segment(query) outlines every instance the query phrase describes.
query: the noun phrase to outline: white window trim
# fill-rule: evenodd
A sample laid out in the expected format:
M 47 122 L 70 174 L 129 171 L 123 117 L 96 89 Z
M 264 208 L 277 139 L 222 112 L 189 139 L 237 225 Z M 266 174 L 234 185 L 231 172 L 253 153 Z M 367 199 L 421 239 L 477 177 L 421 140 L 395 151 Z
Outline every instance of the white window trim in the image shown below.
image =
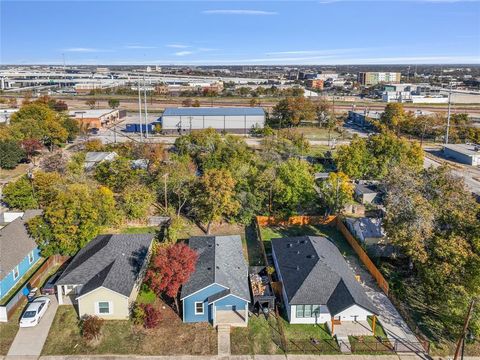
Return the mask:
M 19 278 L 20 274 L 19 270 L 19 266 L 18 265 L 12 270 L 13 272 L 13 279 L 15 280 Z M 15 271 L 17 274 L 17 276 L 15 276 Z
M 95 311 L 96 315 L 101 315 L 99 316 L 108 315 L 112 315 L 113 313 L 113 303 L 110 301 L 99 301 L 95 303 Z M 100 313 L 99 303 L 104 303 L 104 302 L 109 304 L 109 312 L 107 313 Z
M 198 302 L 196 302 L 194 303 L 195 311 L 195 315 L 204 315 L 205 311 L 204 306 L 204 302 L 202 301 Z M 197 304 L 201 304 L 202 306 L 202 311 L 200 312 L 197 311 Z
M 34 251 L 32 250 L 28 255 L 29 264 L 32 264 L 34 260 Z

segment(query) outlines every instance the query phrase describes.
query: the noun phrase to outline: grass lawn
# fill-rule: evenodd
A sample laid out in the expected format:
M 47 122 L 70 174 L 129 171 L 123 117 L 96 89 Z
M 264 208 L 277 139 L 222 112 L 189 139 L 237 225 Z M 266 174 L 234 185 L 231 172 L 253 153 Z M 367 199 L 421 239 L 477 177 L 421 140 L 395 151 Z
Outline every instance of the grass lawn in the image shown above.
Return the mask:
M 137 234 L 150 233 L 154 234 L 158 232 L 159 228 L 158 226 L 145 226 L 143 227 L 127 227 L 120 229 L 120 233 L 125 234 Z
M 349 341 L 351 346 L 352 352 L 356 353 L 369 354 L 392 354 L 391 343 L 387 340 L 379 341 L 376 337 L 372 336 L 349 336 Z
M 278 327 L 276 320 L 273 316 L 270 316 L 268 320 L 262 315 L 259 316 L 253 315 L 249 317 L 248 323 L 248 327 L 244 328 L 231 328 L 231 351 L 233 355 L 275 354 L 283 354 L 282 350 L 275 344 L 280 341 L 280 336 L 277 329 Z
M 245 244 L 247 251 L 248 258 L 248 262 L 250 266 L 256 266 L 265 265 L 264 256 L 263 258 L 261 247 L 258 239 L 256 229 L 253 223 L 245 228 Z
M 19 328 L 19 319 L 22 312 L 25 306 L 20 306 L 14 313 L 9 321 L 5 323 L 0 323 L 0 355 L 6 355 L 12 343 Z
M 305 235 L 318 236 L 325 236 L 332 240 L 344 256 L 356 256 L 355 252 L 337 229 L 333 226 L 319 225 L 306 225 L 304 226 L 277 226 L 261 227 L 261 233 L 267 253 L 271 251 L 271 239 L 276 238 L 299 236 Z
M 29 168 L 30 168 L 30 164 L 18 164 L 14 169 L 8 170 L 4 169 L 0 169 L 0 180 L 5 180 L 6 182 L 10 182 L 15 180 L 21 176 L 27 173 Z
M 76 312 L 73 306 L 63 306 L 59 307 L 41 355 L 107 354 L 167 355 L 212 355 L 217 353 L 217 338 L 215 329 L 208 324 L 184 324 L 178 316 L 168 307 L 159 302 L 158 306 L 161 310 L 162 320 L 157 328 L 148 330 L 135 326 L 129 320 L 121 321 L 106 321 L 102 330 L 103 334 L 98 344 L 94 345 L 85 342 L 81 336 Z

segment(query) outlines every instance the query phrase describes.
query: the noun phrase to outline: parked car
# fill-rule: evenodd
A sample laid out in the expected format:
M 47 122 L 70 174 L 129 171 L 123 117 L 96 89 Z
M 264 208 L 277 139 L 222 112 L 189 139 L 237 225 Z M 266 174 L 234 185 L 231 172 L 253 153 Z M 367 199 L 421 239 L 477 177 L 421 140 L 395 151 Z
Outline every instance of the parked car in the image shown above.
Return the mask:
M 41 294 L 44 295 L 54 295 L 56 292 L 55 282 L 57 281 L 61 274 L 60 272 L 59 272 L 55 274 L 51 276 L 50 276 L 41 289 Z
M 20 320 L 20 327 L 33 327 L 37 325 L 47 310 L 50 303 L 50 299 L 46 296 L 42 296 L 35 299 L 29 303 Z

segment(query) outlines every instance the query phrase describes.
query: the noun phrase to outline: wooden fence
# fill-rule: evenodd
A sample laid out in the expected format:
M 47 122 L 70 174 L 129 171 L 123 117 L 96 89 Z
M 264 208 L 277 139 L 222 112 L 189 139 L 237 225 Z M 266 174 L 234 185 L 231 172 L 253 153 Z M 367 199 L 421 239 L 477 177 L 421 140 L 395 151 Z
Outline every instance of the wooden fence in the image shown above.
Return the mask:
M 337 229 L 341 232 L 344 237 L 351 246 L 358 256 L 361 261 L 376 281 L 381 290 L 387 295 L 389 294 L 389 284 L 361 246 L 344 224 L 341 217 L 336 217 L 336 225 Z
M 298 225 L 296 226 L 311 225 L 329 225 L 335 220 L 336 216 L 330 216 L 326 217 L 322 216 L 293 216 L 286 219 L 273 217 L 274 216 L 256 216 L 257 222 L 260 226 L 270 226 L 274 225 L 283 226 L 291 226 Z
M 24 289 L 29 289 L 34 288 L 42 285 L 43 280 L 45 280 L 45 277 L 52 268 L 58 265 L 61 265 L 66 262 L 69 258 L 64 256 L 57 255 L 53 255 L 48 258 L 35 272 L 30 278 L 26 279 L 22 285 L 19 289 L 8 301 L 5 306 L 0 306 L 0 322 L 4 322 L 8 321 L 16 310 L 25 302 L 21 301 L 27 298 L 23 295 Z

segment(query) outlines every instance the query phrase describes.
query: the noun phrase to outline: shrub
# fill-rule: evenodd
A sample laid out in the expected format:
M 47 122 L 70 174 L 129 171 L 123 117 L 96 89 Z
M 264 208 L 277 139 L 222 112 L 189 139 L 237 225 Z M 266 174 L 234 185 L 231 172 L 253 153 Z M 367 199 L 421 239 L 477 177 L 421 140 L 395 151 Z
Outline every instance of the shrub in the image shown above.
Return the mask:
M 146 314 L 142 305 L 145 305 L 143 304 L 136 303 L 133 309 L 132 314 L 132 320 L 135 325 L 141 325 L 143 326 L 145 322 Z
M 82 319 L 81 324 L 81 331 L 83 338 L 87 340 L 87 341 L 91 341 L 100 338 L 102 328 L 104 324 L 104 320 L 96 316 L 92 315 L 87 315 Z
M 143 326 L 147 329 L 154 328 L 157 326 L 161 319 L 161 315 L 160 313 L 153 305 L 149 304 L 143 304 L 139 305 L 141 306 L 145 314 Z

